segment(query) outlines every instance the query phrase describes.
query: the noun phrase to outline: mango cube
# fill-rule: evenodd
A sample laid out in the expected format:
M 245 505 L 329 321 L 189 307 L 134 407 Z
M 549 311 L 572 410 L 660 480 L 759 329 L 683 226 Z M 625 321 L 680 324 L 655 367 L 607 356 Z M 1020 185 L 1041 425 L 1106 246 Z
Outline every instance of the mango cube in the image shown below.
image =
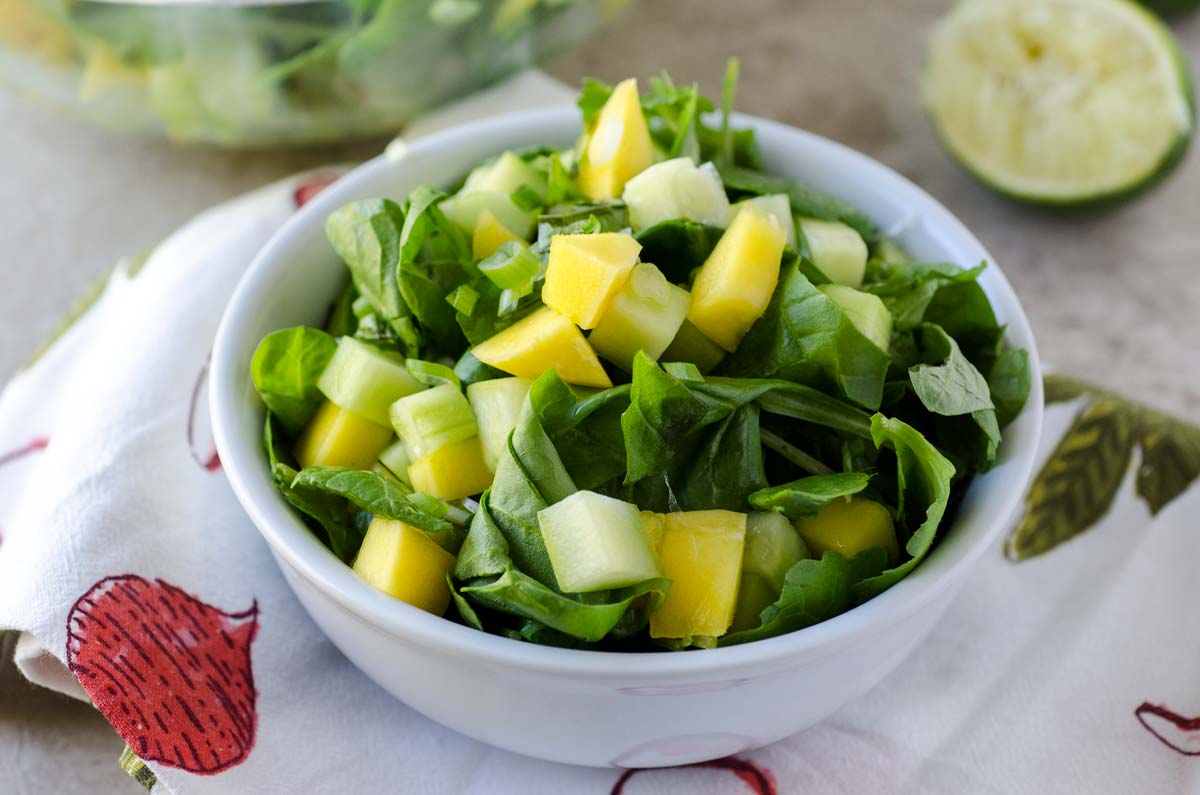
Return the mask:
M 628 278 L 637 261 L 641 246 L 632 236 L 619 233 L 559 235 L 552 236 L 542 298 L 545 305 L 568 317 L 571 321 L 585 329 L 594 328 Z
M 821 508 L 813 518 L 794 520 L 794 526 L 814 556 L 819 557 L 826 551 L 834 551 L 846 557 L 853 557 L 864 550 L 883 546 L 892 562 L 899 558 L 899 549 L 892 518 L 888 509 L 879 503 L 859 497 L 849 499 L 839 498 Z
M 578 181 L 579 187 L 586 196 L 598 200 L 620 198 L 627 181 L 654 163 L 654 149 L 648 126 L 642 111 L 636 79 L 628 79 L 618 84 L 602 108 L 588 137 L 579 168 Z
M 664 576 L 673 581 L 664 602 L 650 617 L 650 635 L 657 638 L 716 637 L 724 634 L 732 623 L 738 593 L 747 523 L 746 514 L 722 510 L 710 510 L 663 514 L 663 531 L 659 556 Z
M 688 320 L 706 336 L 732 353 L 744 335 L 767 308 L 778 281 L 782 255 L 786 240 L 786 231 L 775 217 L 752 203 L 742 208 L 699 271 L 694 282 Z
M 610 388 L 612 383 L 593 350 L 575 324 L 549 307 L 543 307 L 473 348 L 472 354 L 483 363 L 519 377 L 536 378 L 551 368 L 567 383 L 583 386 Z
M 514 240 L 523 240 L 503 225 L 489 209 L 483 209 L 477 218 L 472 238 L 473 258 L 478 259 L 484 259 L 494 253 L 503 243 Z
M 459 442 L 444 446 L 414 461 L 408 468 L 408 476 L 414 490 L 432 496 L 447 500 L 455 500 L 481 493 L 492 484 L 493 474 L 486 464 L 480 439 L 476 436 Z
M 324 401 L 298 441 L 294 452 L 297 460 L 302 468 L 310 466 L 341 466 L 364 470 L 372 469 L 380 454 L 392 439 L 392 429 L 379 425 L 340 407 L 329 401 Z
M 442 615 L 448 606 L 451 596 L 446 577 L 455 564 L 455 557 L 441 547 L 425 533 L 398 520 L 375 517 L 371 522 L 353 565 L 353 570 L 363 579 L 376 588 L 394 597 L 435 615 Z
M 686 290 L 673 284 L 652 264 L 639 263 L 634 268 L 628 279 L 587 339 L 599 355 L 628 371 L 632 370 L 633 358 L 640 349 L 657 361 L 674 338 L 685 320 L 690 302 L 690 297 Z

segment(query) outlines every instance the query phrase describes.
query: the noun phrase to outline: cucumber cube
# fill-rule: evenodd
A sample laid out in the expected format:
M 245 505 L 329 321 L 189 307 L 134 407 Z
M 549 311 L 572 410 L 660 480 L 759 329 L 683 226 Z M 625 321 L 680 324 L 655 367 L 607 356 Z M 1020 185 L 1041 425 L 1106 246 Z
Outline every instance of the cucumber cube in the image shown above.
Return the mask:
M 526 378 L 512 377 L 482 381 L 469 385 L 466 391 L 467 397 L 476 417 L 485 463 L 493 473 L 497 470 L 498 463 L 506 451 L 510 434 L 518 423 L 525 400 L 533 381 Z
M 753 197 L 740 201 L 730 206 L 727 220 L 725 224 L 731 223 L 741 209 L 748 204 L 752 204 L 776 218 L 787 233 L 787 245 L 796 250 L 797 246 L 796 223 L 791 209 L 790 200 L 787 194 L 773 194 Z
M 391 405 L 390 412 L 391 423 L 405 444 L 410 455 L 415 459 L 419 459 L 439 449 L 477 435 L 477 423 L 469 403 L 459 388 L 451 384 L 445 384 L 399 399 Z
M 811 260 L 821 272 L 833 283 L 856 288 L 861 286 L 868 256 L 867 245 L 857 231 L 845 224 L 802 217 L 799 222 L 800 231 L 806 243 Z
M 539 512 L 538 522 L 558 585 L 566 593 L 581 593 L 628 586 L 663 575 L 648 540 L 638 506 L 592 492 L 581 491 Z
M 707 337 L 689 321 L 685 320 L 681 325 L 675 337 L 659 359 L 665 362 L 687 362 L 695 365 L 702 374 L 707 374 L 721 362 L 726 353 L 722 347 Z
M 544 199 L 547 193 L 547 179 L 514 152 L 506 151 L 493 163 L 479 167 L 473 170 L 466 180 L 460 193 L 487 192 L 510 194 L 522 188 L 527 188 Z
M 587 339 L 597 353 L 627 371 L 631 371 L 634 357 L 640 349 L 656 361 L 668 347 L 686 318 L 691 297 L 686 290 L 670 283 L 655 265 L 641 262 L 634 267 L 629 277 Z
M 318 380 L 318 389 L 334 404 L 376 424 L 385 426 L 389 424 L 388 407 L 400 398 L 424 390 L 425 386 L 410 375 L 406 368 L 405 359 L 399 355 L 381 350 L 351 337 L 344 337 L 339 340 L 337 349 Z
M 441 202 L 438 206 L 445 216 L 469 235 L 473 235 L 481 214 L 486 210 L 505 228 L 520 239 L 527 239 L 532 231 L 536 220 L 535 215 L 520 208 L 512 199 L 509 193 L 489 191 L 476 191 L 469 193 L 460 193 Z
M 729 212 L 730 206 L 719 174 L 710 162 L 697 167 L 691 157 L 681 157 L 659 163 L 644 170 L 625 185 L 622 198 L 628 209 L 630 222 L 634 230 L 644 229 L 661 222 L 677 219 L 686 219 L 716 226 L 725 226 L 730 219 Z
M 396 440 L 379 454 L 379 463 L 399 481 L 411 487 L 407 471 L 412 462 L 407 446 L 403 440 Z
M 891 314 L 882 300 L 878 296 L 849 287 L 834 285 L 820 285 L 817 289 L 839 306 L 859 331 L 885 352 L 889 350 L 893 323 Z
M 774 593 L 773 602 L 782 590 L 786 573 L 797 561 L 811 557 L 806 545 L 789 520 L 780 513 L 771 511 L 750 513 L 747 520 L 747 531 L 743 561 L 743 576 L 750 574 L 760 576 Z

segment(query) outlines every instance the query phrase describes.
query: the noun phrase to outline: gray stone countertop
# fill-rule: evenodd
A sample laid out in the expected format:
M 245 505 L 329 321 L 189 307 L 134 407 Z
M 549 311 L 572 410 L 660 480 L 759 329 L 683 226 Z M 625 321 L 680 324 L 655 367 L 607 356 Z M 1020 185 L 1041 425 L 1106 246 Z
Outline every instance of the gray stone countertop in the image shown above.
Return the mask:
M 945 0 L 842 0 L 836 3 L 789 0 L 644 0 L 619 25 L 552 63 L 549 72 L 571 83 L 588 74 L 613 81 L 631 74 L 645 79 L 662 68 L 717 95 L 726 57 L 736 54 L 743 64 L 738 109 L 803 127 L 862 150 L 916 181 L 958 215 L 995 256 L 1028 310 L 1045 360 L 1058 368 L 1195 420 L 1200 416 L 1200 152 L 1195 146 L 1177 173 L 1151 193 L 1101 216 L 1063 216 L 1015 205 L 981 187 L 950 161 L 935 138 L 919 104 L 917 82 L 930 23 L 949 5 Z M 382 143 L 267 155 L 186 148 L 96 130 L 0 92 L 0 339 L 0 377 L 7 378 L 56 324 L 67 306 L 121 256 L 142 250 L 205 207 L 302 168 L 369 157 Z M 0 658 L 0 764 L 7 791 L 17 793 L 137 792 L 137 786 L 115 766 L 122 743 L 92 708 L 26 685 L 8 662 L 7 649 Z M 1173 25 L 1193 63 L 1200 63 L 1200 14 Z

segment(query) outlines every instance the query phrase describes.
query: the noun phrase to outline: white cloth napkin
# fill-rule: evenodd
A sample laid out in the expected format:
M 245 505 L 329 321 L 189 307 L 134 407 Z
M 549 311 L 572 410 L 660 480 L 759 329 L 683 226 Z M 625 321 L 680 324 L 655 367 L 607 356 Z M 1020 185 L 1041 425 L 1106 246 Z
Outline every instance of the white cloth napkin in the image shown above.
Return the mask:
M 945 619 L 897 673 L 820 725 L 777 745 L 717 764 L 626 774 L 549 764 L 494 750 L 436 725 L 389 697 L 345 660 L 302 611 L 221 474 L 206 421 L 205 374 L 209 349 L 224 304 L 256 250 L 328 173 L 288 179 L 204 213 L 154 250 L 147 260 L 121 264 L 88 310 L 33 365 L 14 379 L 0 399 L 0 628 L 17 631 L 16 663 L 30 681 L 87 699 L 68 663 L 85 679 L 103 662 L 94 650 L 115 632 L 111 612 L 188 615 L 170 631 L 226 632 L 228 652 L 198 668 L 222 676 L 233 698 L 248 688 L 240 676 L 250 671 L 258 699 L 218 742 L 201 706 L 160 715 L 109 716 L 136 752 L 175 760 L 150 764 L 160 790 L 176 793 L 609 793 L 674 792 L 719 793 L 1164 793 L 1200 791 L 1200 691 L 1199 490 L 1175 498 L 1153 519 L 1134 491 L 1128 458 L 1114 458 L 1119 491 L 1106 517 L 1087 532 L 1037 556 L 1013 563 L 999 545 L 985 556 Z M 421 127 L 570 96 L 560 86 L 534 74 Z M 1051 408 L 1042 454 L 1048 457 L 1087 399 Z M 122 702 L 136 707 L 148 673 L 135 659 L 105 680 L 121 683 Z M 1088 467 L 1106 451 L 1096 451 L 1077 479 L 1101 505 L 1110 492 Z M 1103 443 L 1103 426 L 1097 434 L 1076 433 L 1076 444 Z M 158 751 L 138 748 L 138 736 L 166 744 Z

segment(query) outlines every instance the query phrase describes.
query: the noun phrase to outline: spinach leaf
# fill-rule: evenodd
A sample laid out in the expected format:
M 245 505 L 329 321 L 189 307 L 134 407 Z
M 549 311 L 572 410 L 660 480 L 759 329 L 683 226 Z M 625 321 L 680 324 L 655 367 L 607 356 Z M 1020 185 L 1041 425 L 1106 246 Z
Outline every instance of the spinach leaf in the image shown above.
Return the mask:
M 497 378 L 506 377 L 506 374 L 479 361 L 468 348 L 454 365 L 454 372 L 465 387 L 478 382 Z
M 775 293 L 765 313 L 751 328 L 735 352 L 717 368 L 722 375 L 739 376 L 776 377 L 833 391 L 868 409 L 876 409 L 880 405 L 889 362 L 889 355 L 861 333 L 841 308 L 817 289 L 800 271 L 793 261 L 785 269 Z
M 326 234 L 333 248 L 349 268 L 354 286 L 380 317 L 395 333 L 406 356 L 418 356 L 420 339 L 411 310 L 403 298 L 397 280 L 404 215 L 399 205 L 388 199 L 368 199 L 349 204 L 333 212 L 326 221 Z
M 285 429 L 292 434 L 299 433 L 313 416 L 323 398 L 317 386 L 317 382 L 337 347 L 335 340 L 323 331 L 302 326 L 273 332 L 261 341 L 251 360 L 251 373 L 255 388 L 269 411 L 275 414 Z
M 357 330 L 358 319 L 353 310 L 353 305 L 358 296 L 357 291 L 352 283 L 348 283 L 332 306 L 329 313 L 325 326 L 326 333 L 335 338 L 343 336 L 353 336 Z
M 551 236 L 561 234 L 595 233 L 602 232 L 617 232 L 629 227 L 628 214 L 625 204 L 618 200 L 554 205 L 539 216 L 537 242 L 534 248 L 535 253 L 548 253 Z
M 916 328 L 924 319 L 930 303 L 941 288 L 948 285 L 974 282 L 985 267 L 984 263 L 968 271 L 948 263 L 911 263 L 889 264 L 874 260 L 869 263 L 862 289 L 881 297 L 892 315 L 894 330 L 906 331 Z
M 697 85 L 681 87 L 675 85 L 669 75 L 664 72 L 649 81 L 649 91 L 642 96 L 641 103 L 652 137 L 668 158 L 689 157 L 698 162 L 701 156 L 698 131 L 701 114 L 714 110 L 712 102 L 700 94 Z
M 293 479 L 292 487 L 325 492 L 348 500 L 362 510 L 375 516 L 399 520 L 428 533 L 444 546 L 458 548 L 449 536 L 461 531 L 449 522 L 418 507 L 410 499 L 411 493 L 398 482 L 378 473 L 344 467 L 310 466 L 299 471 Z
M 734 196 L 751 195 L 788 194 L 792 211 L 797 215 L 831 221 L 839 221 L 853 227 L 869 244 L 877 235 L 877 230 L 870 217 L 842 199 L 820 192 L 796 180 L 772 176 L 750 169 L 734 166 L 720 166 L 719 170 L 726 190 Z
M 751 403 L 742 406 L 717 424 L 708 437 L 686 460 L 690 461 L 678 491 L 678 501 L 683 510 L 724 509 L 734 511 L 744 511 L 750 494 L 766 486 L 767 482 L 763 464 L 763 456 L 759 425 L 759 408 Z
M 635 237 L 642 246 L 640 257 L 641 261 L 655 264 L 671 282 L 685 285 L 691 283 L 693 271 L 701 266 L 709 256 L 724 232 L 721 228 L 686 219 L 673 219 L 650 226 L 637 233 Z
M 909 377 L 915 393 L 930 412 L 945 416 L 955 416 L 994 409 L 988 382 L 969 360 L 963 355 L 956 342 L 939 326 L 927 323 L 919 328 L 920 346 L 925 355 L 938 364 L 920 364 L 910 368 Z
M 992 368 L 988 375 L 988 383 L 992 400 L 995 405 L 996 416 L 999 426 L 1004 427 L 1019 415 L 1027 400 L 1031 389 L 1031 375 L 1028 354 L 1024 349 L 1010 349 L 1002 347 L 997 353 Z
M 462 347 L 463 336 L 456 321 L 454 309 L 447 303 L 446 296 L 473 275 L 464 264 L 471 261 L 471 253 L 462 232 L 443 215 L 437 205 L 446 195 L 422 185 L 410 194 L 404 209 L 404 221 L 399 240 L 398 286 L 401 296 L 426 333 L 431 353 L 456 354 Z
M 626 464 L 621 432 L 621 415 L 628 408 L 630 387 L 625 384 L 581 398 L 551 369 L 534 382 L 529 394 L 529 403 L 534 414 L 550 439 L 570 477 L 579 489 L 591 490 L 625 473 Z
M 345 500 L 324 490 L 293 484 L 297 473 L 296 462 L 283 446 L 278 419 L 272 413 L 268 412 L 264 430 L 264 442 L 273 479 L 286 501 L 308 519 L 308 524 L 320 529 L 324 533 L 326 544 L 337 557 L 345 562 L 351 560 L 361 544 L 363 535 L 356 520 L 357 511 Z
M 854 585 L 854 598 L 860 602 L 875 596 L 905 577 L 925 556 L 931 548 L 948 505 L 955 468 L 924 436 L 906 423 L 877 414 L 872 419 L 872 436 L 877 447 L 889 447 L 895 451 L 897 462 L 897 495 L 894 503 L 898 508 L 901 524 L 912 532 L 905 546 L 909 559 L 894 567 Z
M 806 477 L 789 483 L 763 489 L 750 495 L 749 502 L 755 509 L 776 511 L 791 519 L 814 517 L 820 509 L 837 499 L 857 494 L 866 488 L 871 478 L 869 474 L 861 472 L 846 472 Z
M 799 561 L 788 570 L 779 600 L 762 611 L 760 625 L 755 628 L 732 633 L 721 638 L 720 646 L 729 646 L 788 633 L 819 623 L 842 613 L 854 606 L 858 600 L 855 588 L 860 584 L 878 577 L 886 564 L 886 553 L 879 547 L 862 552 L 853 558 L 847 558 L 835 552 L 826 551 L 820 560 L 808 559 Z

